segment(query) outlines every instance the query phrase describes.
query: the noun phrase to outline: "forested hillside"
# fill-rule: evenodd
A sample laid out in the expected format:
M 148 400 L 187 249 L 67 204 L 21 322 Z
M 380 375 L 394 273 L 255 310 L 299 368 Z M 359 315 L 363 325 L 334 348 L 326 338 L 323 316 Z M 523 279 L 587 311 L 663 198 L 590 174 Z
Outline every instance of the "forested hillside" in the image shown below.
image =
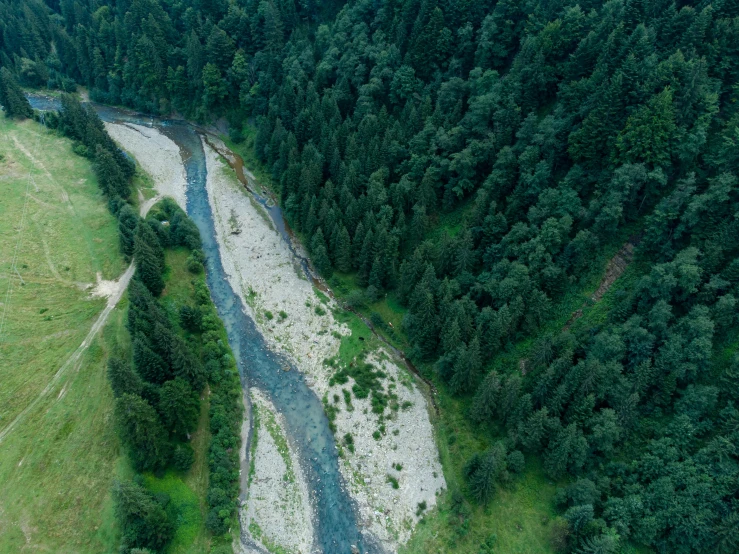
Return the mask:
M 468 462 L 469 495 L 485 504 L 517 463 L 507 451 L 540 457 L 551 478 L 571 477 L 571 484 L 557 495 L 570 533 L 561 546 L 580 552 L 615 552 L 628 541 L 664 552 L 735 552 L 739 550 L 739 378 L 737 303 L 739 282 L 739 1 L 675 2 L 671 0 L 581 1 L 404 0 L 329 2 L 308 0 L 96 1 L 0 1 L 0 61 L 26 86 L 88 86 L 93 99 L 157 113 L 177 112 L 203 121 L 226 116 L 237 141 L 247 120 L 257 126 L 256 154 L 271 172 L 290 222 L 306 239 L 317 267 L 324 275 L 354 273 L 371 300 L 392 292 L 408 309 L 403 328 L 412 343 L 411 357 L 431 365 L 453 393 L 472 397 L 469 417 L 500 428 L 500 442 Z M 618 250 L 627 239 L 635 248 L 635 278 L 594 324 L 542 334 L 561 300 L 602 262 L 598 252 Z M 490 371 L 492 359 L 526 337 L 536 339 L 525 362 Z

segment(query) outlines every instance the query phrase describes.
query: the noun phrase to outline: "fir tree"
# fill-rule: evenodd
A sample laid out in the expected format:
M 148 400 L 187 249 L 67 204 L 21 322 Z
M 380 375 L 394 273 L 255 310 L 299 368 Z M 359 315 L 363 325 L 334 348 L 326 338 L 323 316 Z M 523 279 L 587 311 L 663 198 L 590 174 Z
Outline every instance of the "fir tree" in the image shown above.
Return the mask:
M 148 224 L 137 225 L 134 242 L 134 257 L 136 265 L 136 276 L 147 288 L 154 296 L 159 296 L 164 288 L 164 283 L 162 275 L 164 267 L 163 258 L 164 260 L 163 252 L 158 238 L 151 229 Z
M 3 66 L 0 70 L 0 104 L 3 107 L 6 117 L 11 118 L 20 118 L 18 119 L 28 118 L 33 116 L 33 111 L 22 90 L 8 69 Z
M 137 470 L 142 471 L 159 469 L 165 466 L 169 456 L 169 446 L 166 441 L 167 434 L 163 427 L 155 410 L 144 400 L 139 396 L 125 393 L 116 400 L 114 415 L 119 435 L 126 446 L 132 463 Z
M 200 409 L 200 403 L 197 395 L 186 380 L 179 378 L 165 382 L 162 386 L 160 392 L 159 410 L 165 427 L 177 436 L 185 437 L 196 427 Z
M 108 367 L 107 374 L 114 396 L 118 397 L 124 394 L 140 395 L 142 393 L 143 385 L 141 378 L 133 369 L 130 363 L 115 357 L 108 359 Z

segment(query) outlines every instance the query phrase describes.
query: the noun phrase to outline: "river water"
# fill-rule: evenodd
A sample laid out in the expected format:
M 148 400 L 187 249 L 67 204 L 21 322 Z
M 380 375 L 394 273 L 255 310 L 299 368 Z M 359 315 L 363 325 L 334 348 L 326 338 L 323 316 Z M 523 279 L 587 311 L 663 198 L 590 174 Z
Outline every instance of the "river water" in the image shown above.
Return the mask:
M 195 126 L 180 120 L 161 120 L 105 106 L 95 105 L 95 109 L 104 121 L 119 123 L 125 122 L 157 128 L 180 147 L 187 176 L 187 212 L 200 230 L 206 262 L 206 275 L 212 298 L 227 331 L 230 345 L 237 360 L 244 388 L 255 386 L 265 393 L 285 419 L 287 432 L 301 462 L 311 496 L 317 551 L 327 554 L 349 554 L 353 544 L 362 552 L 377 553 L 382 551 L 371 538 L 360 533 L 357 523 L 356 508 L 344 485 L 339 469 L 337 450 L 321 402 L 307 385 L 302 374 L 294 367 L 285 372 L 282 367 L 291 364 L 287 359 L 271 351 L 252 319 L 247 314 L 240 298 L 232 289 L 224 270 L 217 241 L 212 212 L 206 189 L 207 170 L 200 132 Z M 34 108 L 42 110 L 59 109 L 59 102 L 54 98 L 31 96 L 29 100 Z M 270 207 L 269 212 L 279 230 L 286 226 L 278 207 Z

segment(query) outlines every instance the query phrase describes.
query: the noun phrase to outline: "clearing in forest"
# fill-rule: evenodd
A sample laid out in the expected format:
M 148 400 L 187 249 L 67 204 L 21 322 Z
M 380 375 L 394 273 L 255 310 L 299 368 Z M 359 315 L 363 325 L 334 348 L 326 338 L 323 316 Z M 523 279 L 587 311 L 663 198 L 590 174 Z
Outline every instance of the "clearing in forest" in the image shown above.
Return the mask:
M 0 118 L 0 320 L 0 433 L 4 433 L 0 447 L 0 552 L 37 551 L 91 553 L 111 551 L 115 545 L 109 491 L 120 449 L 111 422 L 112 394 L 106 381 L 105 367 L 109 349 L 123 337 L 125 319 L 122 307 L 112 308 L 105 327 L 84 349 L 80 348 L 109 301 L 100 294 L 113 289 L 96 284 L 116 279 L 127 269 L 118 248 L 117 221 L 109 212 L 88 161 L 73 153 L 71 142 L 46 131 L 42 126 L 32 121 L 14 122 Z

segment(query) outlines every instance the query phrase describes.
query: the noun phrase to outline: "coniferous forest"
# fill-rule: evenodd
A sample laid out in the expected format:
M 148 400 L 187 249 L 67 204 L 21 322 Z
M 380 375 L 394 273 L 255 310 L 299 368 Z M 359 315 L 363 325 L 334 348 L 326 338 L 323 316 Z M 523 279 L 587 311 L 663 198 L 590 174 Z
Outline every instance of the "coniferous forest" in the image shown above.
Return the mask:
M 224 118 L 234 141 L 242 141 L 244 129 L 255 127 L 254 152 L 269 172 L 290 224 L 305 240 L 317 269 L 325 276 L 353 274 L 370 301 L 392 294 L 407 309 L 402 328 L 410 343 L 409 356 L 467 405 L 467 416 L 483 430 L 496 429 L 497 443 L 466 461 L 467 497 L 485 505 L 528 457 L 538 458 L 550 479 L 568 483 L 557 492 L 556 503 L 568 526 L 561 547 L 570 552 L 615 552 L 628 543 L 666 553 L 739 552 L 739 175 L 739 0 L 649 0 L 357 0 L 348 2 L 305 0 L 0 0 L 0 98 L 18 87 L 89 88 L 91 99 L 156 114 L 178 113 L 203 122 Z M 560 324 L 562 304 L 573 291 L 583 290 L 615 253 L 622 264 L 631 264 L 629 285 L 619 287 L 588 325 Z M 498 364 L 499 356 L 523 341 L 530 341 L 526 357 L 516 363 Z

